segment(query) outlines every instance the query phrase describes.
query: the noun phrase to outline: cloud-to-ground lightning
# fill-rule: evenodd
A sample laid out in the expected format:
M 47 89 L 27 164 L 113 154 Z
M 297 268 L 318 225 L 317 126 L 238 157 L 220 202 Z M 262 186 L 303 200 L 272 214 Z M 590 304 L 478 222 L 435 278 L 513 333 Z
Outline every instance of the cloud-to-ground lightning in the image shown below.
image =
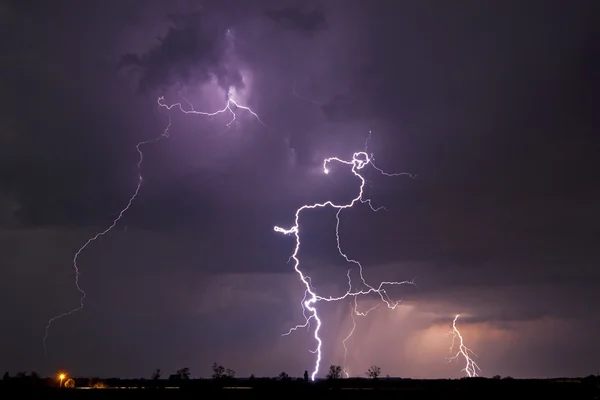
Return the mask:
M 90 244 L 110 232 L 118 223 L 122 219 L 124 215 L 131 206 L 138 195 L 142 185 L 143 179 L 141 172 L 141 168 L 143 161 L 143 155 L 142 146 L 156 142 L 161 139 L 169 136 L 169 129 L 171 125 L 171 121 L 169 116 L 169 123 L 161 135 L 152 139 L 140 142 L 135 146 L 139 156 L 137 164 L 138 180 L 134 192 L 128 200 L 125 207 L 120 211 L 110 225 L 87 240 L 77 251 L 74 255 L 72 261 L 75 274 L 75 285 L 77 290 L 81 295 L 79 302 L 79 306 L 71 310 L 53 317 L 47 323 L 43 340 L 44 353 L 47 355 L 47 340 L 50 328 L 53 322 L 63 317 L 66 317 L 83 309 L 86 296 L 86 292 L 82 289 L 79 282 L 80 274 L 80 270 L 77 263 L 80 255 Z
M 341 211 L 352 207 L 358 203 L 366 203 L 373 211 L 380 211 L 383 207 L 375 208 L 369 199 L 363 198 L 366 180 L 359 172 L 369 164 L 384 176 L 398 176 L 405 175 L 413 177 L 410 173 L 387 173 L 373 165 L 373 157 L 365 151 L 354 153 L 351 160 L 345 160 L 335 157 L 326 158 L 323 163 L 323 170 L 325 174 L 329 173 L 328 165 L 334 162 L 351 166 L 351 171 L 360 181 L 358 195 L 346 204 L 336 204 L 331 201 L 300 206 L 295 213 L 294 225 L 288 230 L 275 225 L 274 231 L 288 235 L 295 235 L 295 245 L 293 253 L 290 259 L 294 259 L 294 268 L 306 289 L 301 303 L 305 319 L 304 323 L 293 328 L 283 335 L 287 335 L 301 327 L 309 327 L 312 320 L 316 323 L 313 336 L 316 343 L 316 349 L 312 352 L 316 354 L 316 358 L 311 377 L 313 381 L 318 373 L 322 357 L 322 340 L 319 334 L 322 325 L 322 321 L 317 308 L 317 302 L 322 301 L 331 302 L 376 293 L 389 308 L 394 309 L 400 301 L 392 301 L 384 288 L 392 285 L 413 284 L 413 281 L 387 282 L 381 282 L 377 287 L 369 285 L 363 275 L 363 267 L 360 262 L 349 257 L 342 249 L 339 232 L 340 218 Z M 341 296 L 335 297 L 320 296 L 312 286 L 310 278 L 301 270 L 299 254 L 301 246 L 300 233 L 300 217 L 303 211 L 326 207 L 330 207 L 337 210 L 335 230 L 338 251 L 345 260 L 357 267 L 363 288 L 354 289 L 352 283 L 349 278 L 349 290 Z
M 53 317 L 47 322 L 43 339 L 44 352 L 47 356 L 47 341 L 51 325 L 57 320 L 75 313 L 83 309 L 86 296 L 86 292 L 80 287 L 80 270 L 78 264 L 79 257 L 86 248 L 92 243 L 109 233 L 119 222 L 130 208 L 137 197 L 142 186 L 143 180 L 141 169 L 144 158 L 142 148 L 145 145 L 154 143 L 164 138 L 168 138 L 170 134 L 169 131 L 172 123 L 170 115 L 168 114 L 168 124 L 160 135 L 152 139 L 139 142 L 135 147 L 138 153 L 137 171 L 138 175 L 136 185 L 132 195 L 128 200 L 125 207 L 120 211 L 110 225 L 87 240 L 76 252 L 72 260 L 73 266 L 75 273 L 75 286 L 80 295 L 79 305 L 71 310 Z M 232 98 L 233 89 L 230 89 L 227 94 L 227 100 L 223 108 L 214 112 L 208 112 L 196 111 L 191 104 L 186 99 L 192 110 L 184 110 L 180 102 L 168 106 L 164 101 L 164 96 L 159 97 L 157 101 L 159 106 L 167 111 L 173 108 L 179 108 L 183 113 L 200 115 L 212 117 L 220 114 L 229 113 L 232 118 L 226 125 L 228 129 L 236 120 L 236 111 L 240 109 L 248 112 L 266 127 L 264 123 L 256 113 L 250 108 L 239 103 Z
M 472 356 L 476 356 L 475 353 L 465 346 L 463 337 L 457 327 L 456 323 L 460 315 L 459 313 L 455 317 L 452 324 L 452 330 L 450 330 L 448 334 L 452 336 L 452 342 L 450 348 L 450 352 L 454 354 L 450 358 L 449 356 L 448 363 L 459 358 L 464 358 L 466 364 L 463 370 L 467 375 L 469 377 L 477 377 L 479 372 L 481 371 L 479 367 L 472 358 Z M 456 342 L 458 339 L 458 348 L 456 351 L 455 348 Z
M 344 350 L 344 360 L 342 370 L 347 379 L 349 376 L 347 369 L 347 363 L 348 349 L 347 344 L 348 340 L 352 337 L 356 328 L 356 316 L 366 316 L 372 311 L 379 307 L 380 304 L 377 304 L 366 311 L 362 312 L 358 310 L 358 297 L 354 296 L 352 301 L 350 303 L 350 314 L 352 323 L 352 327 L 347 336 L 343 339 L 342 343 Z M 349 270 L 348 274 L 349 284 L 351 281 L 350 272 Z

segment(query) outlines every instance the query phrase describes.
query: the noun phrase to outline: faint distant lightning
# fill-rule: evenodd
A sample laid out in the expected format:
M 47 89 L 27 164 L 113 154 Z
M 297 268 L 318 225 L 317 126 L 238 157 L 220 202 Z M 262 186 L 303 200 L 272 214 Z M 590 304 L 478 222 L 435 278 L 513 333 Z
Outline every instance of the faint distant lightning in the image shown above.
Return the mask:
M 45 333 L 43 339 L 44 354 L 47 355 L 47 340 L 50 328 L 53 322 L 59 319 L 70 315 L 80 310 L 84 307 L 84 301 L 86 294 L 79 284 L 80 272 L 77 262 L 80 255 L 86 247 L 96 240 L 109 233 L 123 217 L 125 213 L 131 206 L 138 195 L 142 185 L 143 179 L 141 172 L 141 166 L 143 162 L 143 155 L 142 146 L 159 141 L 160 139 L 169 137 L 169 129 L 171 125 L 171 119 L 169 116 L 169 122 L 161 135 L 152 139 L 140 142 L 135 146 L 139 156 L 137 164 L 138 180 L 134 191 L 125 206 L 117 215 L 117 216 L 107 228 L 99 232 L 84 243 L 75 253 L 72 261 L 75 272 L 75 285 L 77 290 L 81 295 L 78 307 L 49 319 L 45 328 Z
M 450 352 L 453 353 L 456 339 L 458 338 L 459 342 L 458 350 L 456 352 L 452 357 L 449 357 L 448 362 L 450 362 L 462 356 L 465 360 L 466 364 L 464 370 L 468 377 L 476 377 L 479 375 L 476 373 L 481 371 L 479 367 L 471 357 L 471 355 L 475 356 L 477 355 L 464 345 L 464 341 L 462 336 L 460 332 L 456 326 L 456 322 L 461 314 L 457 314 L 453 320 L 452 329 L 448 334 L 452 336 L 452 343 L 450 347 Z
M 172 122 L 170 115 L 168 114 L 168 123 L 166 127 L 159 136 L 149 140 L 139 142 L 135 147 L 139 155 L 137 165 L 138 177 L 137 184 L 133 193 L 126 204 L 109 226 L 89 239 L 78 249 L 73 258 L 73 265 L 75 272 L 75 285 L 77 290 L 81 295 L 78 307 L 49 319 L 45 329 L 43 340 L 44 353 L 47 355 L 47 340 L 50 328 L 53 322 L 61 318 L 75 313 L 84 308 L 84 300 L 86 297 L 86 293 L 79 284 L 80 270 L 77 263 L 80 255 L 90 244 L 110 232 L 118 223 L 129 209 L 138 195 L 142 186 L 143 178 L 141 172 L 141 168 L 143 161 L 143 154 L 142 147 L 147 144 L 155 143 L 161 139 L 169 137 L 169 132 Z M 266 127 L 266 125 L 253 110 L 246 106 L 240 104 L 232 98 L 232 90 L 230 89 L 227 94 L 227 100 L 224 108 L 215 112 L 203 112 L 194 110 L 190 102 L 184 99 L 190 105 L 191 110 L 184 110 L 180 102 L 170 105 L 164 104 L 164 96 L 159 97 L 157 101 L 159 106 L 167 110 L 177 107 L 184 113 L 189 114 L 197 114 L 207 116 L 214 116 L 218 114 L 229 112 L 232 118 L 226 125 L 228 129 L 236 120 L 236 115 L 235 110 L 240 109 L 245 110 L 255 117 L 260 123 Z
M 369 309 L 365 312 L 358 311 L 358 307 L 357 296 L 354 296 L 350 304 L 351 309 L 350 314 L 352 322 L 352 327 L 350 331 L 347 335 L 342 342 L 344 349 L 344 355 L 343 372 L 348 379 L 349 375 L 347 371 L 347 357 L 348 353 L 347 342 L 351 337 L 353 335 L 356 328 L 356 321 L 355 316 L 366 316 L 372 311 L 379 307 L 380 304 L 377 304 Z M 348 273 L 349 284 L 351 282 L 350 275 L 350 270 Z
M 358 202 L 368 204 L 372 210 L 377 211 L 384 207 L 374 208 L 370 200 L 363 198 L 363 192 L 366 181 L 359 171 L 370 164 L 379 172 L 387 176 L 396 176 L 405 175 L 413 177 L 410 173 L 386 173 L 372 164 L 372 157 L 365 151 L 354 153 L 351 161 L 334 157 L 326 158 L 323 163 L 323 170 L 325 174 L 329 174 L 328 163 L 335 162 L 351 166 L 351 171 L 360 181 L 359 194 L 347 204 L 335 204 L 331 201 L 302 206 L 296 210 L 294 224 L 291 228 L 287 229 L 275 226 L 274 231 L 288 235 L 293 234 L 295 238 L 295 247 L 291 257 L 294 261 L 294 268 L 306 288 L 305 295 L 302 301 L 303 313 L 305 317 L 305 323 L 292 328 L 286 335 L 302 327 L 310 327 L 310 321 L 314 320 L 316 324 L 314 331 L 314 338 L 317 343 L 316 349 L 313 351 L 317 356 L 310 380 L 314 380 L 318 372 L 322 356 L 322 340 L 319 335 L 322 322 L 315 304 L 320 301 L 325 301 L 329 302 L 342 300 L 349 297 L 355 297 L 376 292 L 389 308 L 394 309 L 400 302 L 392 302 L 384 288 L 390 285 L 413 284 L 413 281 L 391 282 L 381 282 L 377 288 L 368 284 L 363 275 L 363 269 L 361 263 L 347 256 L 341 249 L 339 234 L 340 214 L 342 210 L 353 207 Z M 328 206 L 337 209 L 336 216 L 336 230 L 337 247 L 341 256 L 348 262 L 354 264 L 358 267 L 359 275 L 364 288 L 353 290 L 351 282 L 349 290 L 343 296 L 333 297 L 325 297 L 317 294 L 310 282 L 310 278 L 304 274 L 300 268 L 299 254 L 300 250 L 300 215 L 302 211 L 310 209 L 323 208 Z M 308 315 L 304 312 L 308 310 Z
M 321 102 L 314 100 L 308 98 L 301 95 L 297 92 L 297 88 L 296 81 L 294 81 L 292 92 L 294 95 L 295 96 L 301 100 L 308 102 L 316 106 L 323 106 L 323 104 Z

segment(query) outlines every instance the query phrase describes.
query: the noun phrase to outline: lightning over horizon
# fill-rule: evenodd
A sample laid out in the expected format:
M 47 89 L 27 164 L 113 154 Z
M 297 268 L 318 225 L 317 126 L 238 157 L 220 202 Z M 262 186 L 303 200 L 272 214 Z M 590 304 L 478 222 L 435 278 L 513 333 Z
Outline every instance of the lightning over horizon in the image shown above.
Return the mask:
M 301 304 L 305 322 L 292 328 L 284 335 L 288 335 L 300 328 L 310 328 L 310 324 L 314 319 L 315 325 L 313 336 L 316 343 L 316 350 L 309 350 L 317 355 L 311 376 L 313 382 L 318 373 L 322 357 L 322 340 L 319 333 L 323 323 L 316 306 L 319 301 L 334 302 L 353 297 L 363 296 L 376 293 L 384 303 L 391 309 L 395 309 L 401 301 L 392 301 L 385 288 L 388 286 L 408 284 L 414 285 L 414 281 L 383 281 L 376 287 L 369 284 L 364 277 L 362 263 L 348 256 L 342 249 L 339 232 L 341 211 L 353 207 L 356 203 L 366 204 L 374 211 L 379 211 L 385 207 L 374 207 L 369 199 L 363 198 L 366 179 L 358 172 L 370 164 L 377 171 L 386 176 L 401 176 L 405 175 L 414 178 L 411 173 L 387 173 L 373 165 L 373 157 L 366 152 L 366 145 L 365 151 L 355 152 L 351 160 L 344 160 L 337 157 L 326 158 L 323 162 L 323 171 L 326 175 L 330 173 L 328 165 L 334 162 L 344 165 L 351 166 L 351 171 L 360 181 L 358 194 L 349 203 L 336 205 L 333 201 L 304 205 L 297 209 L 295 213 L 294 225 L 288 229 L 275 226 L 273 231 L 289 235 L 293 235 L 295 239 L 295 245 L 293 253 L 289 260 L 294 259 L 294 268 L 306 289 Z M 349 287 L 346 293 L 337 297 L 319 295 L 312 286 L 310 277 L 302 272 L 299 255 L 301 246 L 300 235 L 300 216 L 303 211 L 327 207 L 337 209 L 336 216 L 335 232 L 338 252 L 348 263 L 353 264 L 357 268 L 362 287 L 354 290 L 349 271 L 348 280 Z M 347 352 L 346 342 L 353 335 L 355 325 L 354 321 L 352 331 L 342 342 Z M 353 311 L 360 315 L 354 306 Z M 370 131 L 366 142 L 370 139 Z
M 461 314 L 457 314 L 454 318 L 452 325 L 452 330 L 448 331 L 448 335 L 452 335 L 452 342 L 450 348 L 450 353 L 454 352 L 454 348 L 456 339 L 458 338 L 458 349 L 454 355 L 448 358 L 448 362 L 455 360 L 462 356 L 464 359 L 466 364 L 463 370 L 467 375 L 469 377 L 477 377 L 479 372 L 481 371 L 479 367 L 471 357 L 472 356 L 477 356 L 474 352 L 465 346 L 463 337 L 456 325 L 456 323 L 460 315 Z
M 600 1 L 522 1 L 517 8 L 499 1 L 465 5 L 450 1 L 441 9 L 426 1 L 223 0 L 1 1 L 3 90 L 0 126 L 0 292 L 4 305 L 0 335 L 0 387 L 59 388 L 105 386 L 183 387 L 199 394 L 225 385 L 233 396 L 272 388 L 280 392 L 393 393 L 419 397 L 448 393 L 470 397 L 520 386 L 550 398 L 560 391 L 600 394 L 600 314 L 590 305 L 599 300 L 600 183 L 594 171 L 600 170 L 600 116 L 593 105 L 600 90 Z M 190 382 L 170 382 L 168 378 L 189 375 Z M 217 380 L 221 370 L 233 379 Z
M 378 308 L 380 304 L 377 304 L 366 311 L 362 312 L 358 310 L 358 305 L 357 296 L 354 296 L 352 301 L 350 303 L 350 315 L 352 323 L 352 327 L 347 336 L 343 339 L 342 343 L 344 350 L 344 360 L 342 368 L 342 372 L 345 374 L 346 378 L 349 378 L 349 373 L 347 369 L 347 361 L 348 351 L 347 342 L 352 336 L 356 328 L 356 316 L 366 316 L 372 311 Z M 349 269 L 348 274 L 349 284 L 351 285 L 350 271 Z
M 135 147 L 138 153 L 137 172 L 138 176 L 136 185 L 132 195 L 129 198 L 124 208 L 120 210 L 116 217 L 108 227 L 97 233 L 86 241 L 75 253 L 72 260 L 73 266 L 75 273 L 75 286 L 80 295 L 79 306 L 49 319 L 46 326 L 42 342 L 43 342 L 44 353 L 47 357 L 47 341 L 51 325 L 56 321 L 62 318 L 73 314 L 83 309 L 84 305 L 84 301 L 87 296 L 86 292 L 80 287 L 80 270 L 78 265 L 78 261 L 81 254 L 89 245 L 107 234 L 116 226 L 130 208 L 137 197 L 141 189 L 143 181 L 141 169 L 144 158 L 142 148 L 144 145 L 155 143 L 170 136 L 170 128 L 172 124 L 171 116 L 165 112 L 168 118 L 168 122 L 162 133 L 158 136 L 151 139 L 139 142 Z M 228 130 L 236 120 L 236 111 L 240 109 L 250 113 L 254 117 L 264 126 L 267 127 L 257 114 L 250 108 L 241 104 L 232 98 L 232 87 L 227 93 L 227 98 L 225 106 L 221 109 L 213 112 L 208 112 L 196 111 L 191 103 L 187 99 L 183 98 L 190 106 L 191 110 L 184 110 L 180 102 L 168 105 L 164 101 L 164 96 L 160 96 L 157 100 L 158 106 L 168 111 L 175 107 L 179 108 L 183 113 L 201 115 L 210 117 L 225 113 L 231 114 L 231 119 L 226 125 Z

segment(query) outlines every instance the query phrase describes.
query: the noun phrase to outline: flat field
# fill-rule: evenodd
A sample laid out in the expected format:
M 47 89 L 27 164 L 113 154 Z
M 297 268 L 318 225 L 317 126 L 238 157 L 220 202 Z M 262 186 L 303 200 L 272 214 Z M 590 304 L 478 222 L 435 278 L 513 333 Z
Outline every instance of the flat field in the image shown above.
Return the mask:
M 291 381 L 285 382 L 267 379 L 245 380 L 234 380 L 230 382 L 214 382 L 210 380 L 190 380 L 176 386 L 173 382 L 161 381 L 108 379 L 109 387 L 98 389 L 87 387 L 81 384 L 72 389 L 49 387 L 36 387 L 5 385 L 0 385 L 0 398 L 10 399 L 20 397 L 34 398 L 87 399 L 94 400 L 122 398 L 129 399 L 266 399 L 272 396 L 315 400 L 316 396 L 324 398 L 365 399 L 504 399 L 573 399 L 600 399 L 600 379 L 593 377 L 581 379 L 561 379 L 535 380 L 474 378 L 455 380 L 420 380 L 402 379 L 358 380 L 348 379 L 315 382 Z

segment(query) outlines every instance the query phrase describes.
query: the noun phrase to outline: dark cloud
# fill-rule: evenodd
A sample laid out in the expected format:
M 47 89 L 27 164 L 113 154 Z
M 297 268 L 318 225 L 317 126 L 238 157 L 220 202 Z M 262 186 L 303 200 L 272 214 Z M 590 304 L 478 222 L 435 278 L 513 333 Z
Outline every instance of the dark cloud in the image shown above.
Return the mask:
M 226 92 L 231 87 L 242 89 L 244 85 L 238 65 L 232 64 L 231 53 L 233 45 L 233 38 L 230 32 L 231 27 L 221 23 L 216 23 L 209 13 L 198 11 L 189 15 L 170 17 L 174 24 L 163 37 L 159 38 L 159 44 L 142 54 L 126 54 L 120 62 L 120 67 L 134 66 L 139 68 L 141 73 L 139 84 L 139 89 L 143 92 L 150 90 L 155 91 L 162 91 L 180 82 L 189 85 L 207 82 L 214 78 Z
M 311 9 L 302 8 L 298 6 L 299 7 L 288 7 L 279 9 L 267 10 L 266 15 L 274 21 L 282 23 L 285 27 L 307 33 L 313 33 L 326 27 L 326 21 L 325 16 L 321 8 L 318 5 Z
M 21 205 L 12 194 L 0 191 L 0 227 L 4 227 L 17 225 L 19 222 L 18 213 L 22 206 Z

